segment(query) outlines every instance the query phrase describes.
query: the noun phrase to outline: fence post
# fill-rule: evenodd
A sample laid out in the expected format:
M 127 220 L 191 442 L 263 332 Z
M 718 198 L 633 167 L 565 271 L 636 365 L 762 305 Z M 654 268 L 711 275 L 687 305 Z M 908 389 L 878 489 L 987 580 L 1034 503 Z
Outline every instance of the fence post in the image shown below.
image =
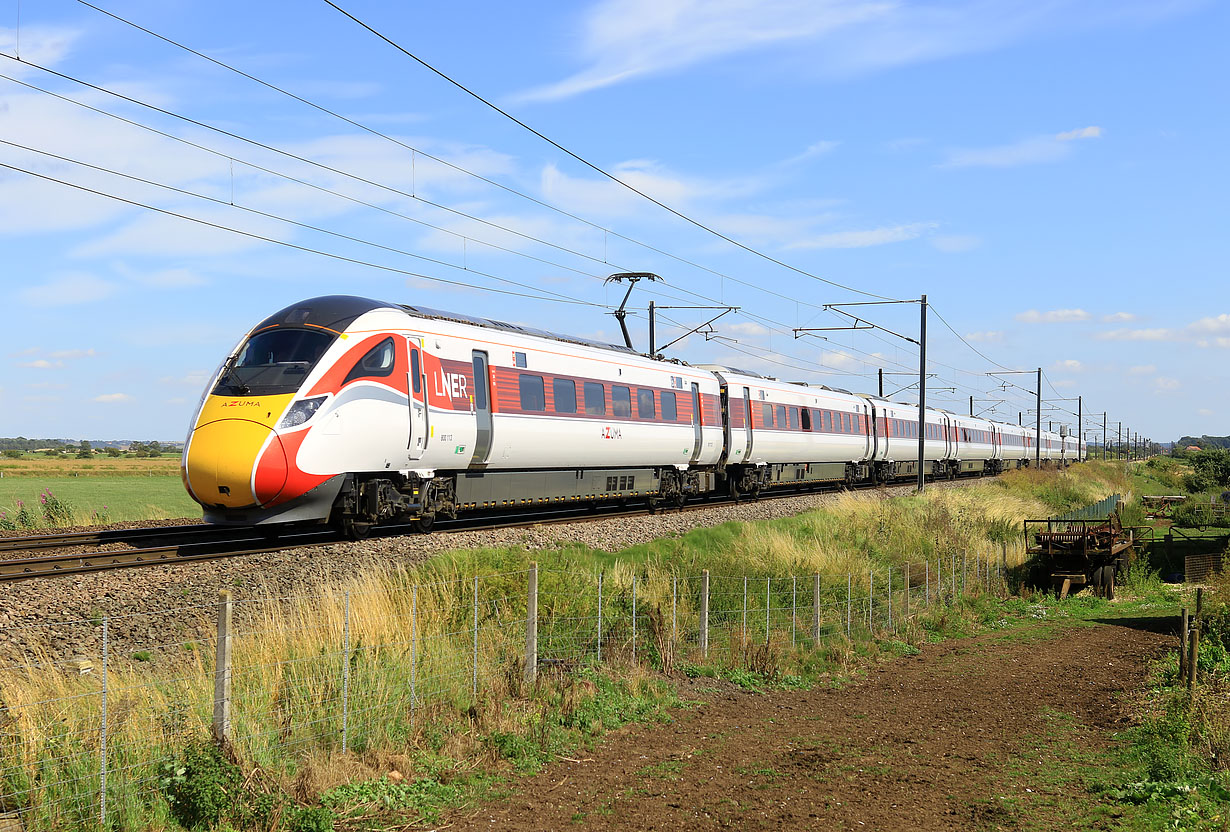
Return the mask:
M 937 604 L 944 605 L 943 592 L 942 569 L 942 556 L 937 555 Z
M 348 749 L 348 700 L 350 657 L 350 599 L 348 590 L 344 597 L 344 650 L 342 706 L 343 710 L 342 733 L 342 754 L 346 753 Z
M 632 628 L 632 664 L 636 663 L 637 624 L 637 581 L 635 573 L 632 578 L 632 602 L 631 606 Z
M 230 591 L 222 589 L 219 593 L 217 624 L 217 631 L 212 732 L 216 741 L 223 744 L 229 740 L 230 732 L 230 706 L 232 645 L 231 640 L 232 618 L 232 596 Z
M 821 635 L 820 627 L 821 623 L 821 579 L 819 573 L 815 573 L 813 577 L 813 627 L 814 641 L 818 645 Z
M 1000 571 L 999 575 L 1001 582 L 1005 580 L 1006 576 L 1007 543 L 1008 541 L 1001 541 L 1001 548 Z
M 952 580 L 952 594 L 954 605 L 958 597 L 958 589 L 955 550 L 952 555 L 952 568 L 951 572 Z
M 770 626 L 771 620 L 770 616 L 771 602 L 770 596 L 771 584 L 771 577 L 766 577 L 766 621 L 765 644 L 768 644 L 770 639 Z
M 1186 682 L 1189 693 L 1189 697 L 1194 697 L 1198 657 L 1200 628 L 1198 620 L 1192 626 L 1189 637 L 1189 649 L 1187 663 L 1187 678 Z
M 792 575 L 792 647 L 797 646 L 797 577 Z
M 851 636 L 852 632 L 852 573 L 848 573 L 847 600 L 847 637 Z
M 478 652 L 478 576 L 476 575 L 473 581 L 473 641 L 472 664 L 472 697 L 475 703 L 477 703 L 477 674 Z
M 600 571 L 598 578 L 598 604 L 597 627 L 597 660 L 600 664 L 602 660 L 602 652 L 601 648 L 602 642 L 602 608 L 603 582 L 604 572 Z
M 1186 677 L 1186 655 L 1189 625 L 1189 615 L 1187 606 L 1181 609 L 1181 616 L 1179 656 L 1179 665 L 1178 678 L 1183 681 Z
M 410 688 L 410 703 L 411 723 L 413 723 L 414 710 L 416 705 L 417 647 L 417 583 L 412 588 L 411 635 L 411 665 Z
M 537 634 L 538 612 L 538 562 L 531 562 L 529 566 L 527 594 L 526 642 L 525 653 L 525 680 L 527 684 L 532 685 L 536 682 L 538 651 Z
M 742 617 L 742 639 L 744 643 L 746 643 L 747 635 L 747 585 L 748 579 L 746 574 L 743 579 L 743 594 Z
M 100 821 L 102 829 L 106 829 L 106 824 L 108 756 L 107 751 L 108 725 L 108 673 L 109 651 L 109 618 L 104 615 L 102 623 L 102 652 L 101 698 L 100 751 Z
M 891 632 L 893 629 L 893 598 L 892 594 L 893 590 L 891 565 L 888 569 L 888 587 L 887 591 L 888 607 L 888 627 Z
M 931 602 L 930 599 L 930 588 L 929 565 L 929 561 L 924 559 L 925 573 L 925 579 L 924 583 L 925 589 L 925 604 L 929 607 Z
M 708 569 L 702 571 L 702 580 L 700 604 L 700 631 L 699 638 L 702 655 L 707 658 L 709 645 L 709 617 L 710 595 L 710 575 Z
M 961 592 L 964 597 L 967 593 L 968 561 L 968 550 L 963 548 L 962 559 L 961 588 Z

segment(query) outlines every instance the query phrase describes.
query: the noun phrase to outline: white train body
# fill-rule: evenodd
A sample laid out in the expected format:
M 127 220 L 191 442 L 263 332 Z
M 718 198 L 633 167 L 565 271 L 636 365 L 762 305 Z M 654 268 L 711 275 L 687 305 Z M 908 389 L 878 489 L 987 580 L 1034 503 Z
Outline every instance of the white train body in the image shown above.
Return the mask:
M 821 386 L 783 382 L 723 367 L 694 366 L 647 357 L 623 347 L 558 336 L 502 322 L 345 296 L 307 300 L 274 314 L 252 330 L 213 377 L 195 416 L 182 459 L 185 484 L 210 521 L 222 523 L 324 522 L 331 519 L 358 533 L 377 522 L 445 516 L 526 505 L 638 499 L 679 503 L 691 496 L 715 492 L 755 494 L 768 487 L 917 476 L 917 407 Z M 930 477 L 1000 470 L 1029 463 L 1034 436 L 1022 428 L 930 409 L 926 411 L 925 464 Z M 1079 457 L 1080 449 L 1055 434 L 1043 434 L 1042 459 L 1067 462 Z

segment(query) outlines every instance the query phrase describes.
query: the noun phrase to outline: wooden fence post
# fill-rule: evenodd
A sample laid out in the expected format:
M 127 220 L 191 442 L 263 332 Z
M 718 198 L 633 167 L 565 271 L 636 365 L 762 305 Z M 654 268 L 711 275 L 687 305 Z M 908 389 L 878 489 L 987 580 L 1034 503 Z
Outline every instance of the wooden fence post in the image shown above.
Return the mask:
M 1189 615 L 1187 606 L 1181 609 L 1180 624 L 1179 666 L 1178 675 L 1179 680 L 1186 680 L 1186 656 L 1189 626 Z
M 702 655 L 707 658 L 709 646 L 709 618 L 710 596 L 710 575 L 708 569 L 702 571 L 700 622 L 700 632 L 699 636 Z
M 217 624 L 217 633 L 212 731 L 214 737 L 217 742 L 225 744 L 230 738 L 230 713 L 232 638 L 231 634 L 233 613 L 231 591 L 221 590 L 219 594 Z
M 524 679 L 527 684 L 532 685 L 536 682 L 538 653 L 537 625 L 538 621 L 538 562 L 531 562 L 529 566 L 527 593 L 527 607 L 525 661 Z
M 819 573 L 813 575 L 813 628 L 814 640 L 818 645 L 821 635 L 821 577 Z

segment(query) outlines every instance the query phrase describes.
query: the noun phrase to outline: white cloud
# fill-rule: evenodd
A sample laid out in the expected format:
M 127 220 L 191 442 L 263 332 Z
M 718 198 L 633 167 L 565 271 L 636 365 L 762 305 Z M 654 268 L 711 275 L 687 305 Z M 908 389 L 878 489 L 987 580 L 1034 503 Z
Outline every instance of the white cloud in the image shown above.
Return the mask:
M 34 369 L 57 369 L 65 367 L 63 361 L 52 361 L 45 359 L 38 359 L 27 362 L 21 362 L 17 365 L 20 367 Z
M 1210 416 L 1214 415 L 1214 411 L 1210 409 L 1206 408 L 1199 408 L 1197 411 L 1198 415 L 1205 416 Z
M 1230 333 L 1230 314 L 1224 313 L 1215 316 L 1202 318 L 1190 324 L 1188 328 L 1194 332 L 1211 334 Z
M 1052 367 L 1053 370 L 1059 372 L 1079 372 L 1083 370 L 1083 365 L 1080 361 L 1073 359 L 1057 361 Z
M 1117 312 L 1102 316 L 1101 321 L 1107 323 L 1125 323 L 1134 321 L 1138 319 L 1137 315 L 1133 313 L 1123 312 Z
M 939 235 L 931 238 L 931 245 L 938 250 L 947 253 L 958 253 L 971 250 L 981 245 L 981 239 L 973 235 L 957 235 Z
M 57 275 L 43 284 L 31 286 L 20 291 L 19 295 L 27 304 L 46 307 L 63 306 L 91 303 L 108 297 L 115 292 L 115 285 L 89 273 L 71 272 Z
M 91 400 L 98 403 L 118 403 L 130 401 L 132 397 L 130 395 L 122 393 L 113 393 L 109 394 L 103 394 L 95 397 Z
M 1059 133 L 1054 137 L 1059 141 L 1068 141 L 1095 138 L 1100 138 L 1102 135 L 1102 128 L 1097 126 L 1091 126 Z
M 797 249 L 862 248 L 906 241 L 918 238 L 928 231 L 936 227 L 937 223 L 913 223 L 902 225 L 864 230 L 856 230 L 824 233 L 789 244 L 786 248 Z
M 840 142 L 827 140 L 822 140 L 811 145 L 802 152 L 783 161 L 781 164 L 786 165 L 798 164 L 829 153 L 839 146 Z
M 174 268 L 148 273 L 131 270 L 127 270 L 134 281 L 152 288 L 169 289 L 191 288 L 206 285 L 210 282 L 200 275 L 186 268 Z
M 1158 376 L 1153 380 L 1155 386 L 1158 391 L 1171 391 L 1178 390 L 1181 385 L 1180 381 L 1174 378 Z
M 1055 162 L 1066 158 L 1072 154 L 1071 141 L 1078 139 L 1098 138 L 1101 134 L 1101 127 L 1087 127 L 1053 135 L 1032 137 L 1008 144 L 983 148 L 950 149 L 947 159 L 939 166 L 947 168 L 980 167 L 1012 167 L 1029 164 Z
M 93 357 L 97 354 L 95 350 L 91 348 L 89 349 L 70 349 L 53 351 L 48 354 L 50 358 L 59 359 L 74 359 L 86 357 Z
M 745 321 L 726 325 L 718 324 L 717 326 L 722 330 L 735 334 L 751 336 L 762 336 L 768 334 L 768 330 L 764 326 L 752 321 Z
M 827 367 L 844 370 L 860 369 L 864 366 L 864 362 L 844 350 L 827 350 L 821 352 L 819 363 Z
M 1134 375 L 1147 375 L 1156 372 L 1156 366 L 1152 364 L 1148 364 L 1146 365 L 1137 365 L 1129 368 L 1128 373 Z
M 1096 338 L 1100 340 L 1117 341 L 1161 341 L 1173 339 L 1174 335 L 1170 329 L 1161 328 L 1153 329 L 1119 329 L 1105 331 L 1097 334 Z
M 838 78 L 1000 47 L 1026 37 L 1143 19 L 1149 20 L 1186 9 L 1184 4 L 1133 1 L 1102 4 L 1063 0 L 1042 5 L 1024 0 L 1001 0 L 995 3 L 964 0 L 942 3 L 902 3 L 889 0 L 602 0 L 583 11 L 581 20 L 559 35 L 574 43 L 581 68 L 567 77 L 514 95 L 513 102 L 552 101 L 749 52 L 770 53 L 757 63 L 792 75 Z
M 1069 379 L 1062 379 L 1052 382 L 1053 386 L 1057 388 L 1071 388 L 1076 386 L 1076 381 Z
M 1043 312 L 1033 309 L 1015 315 L 1016 320 L 1026 323 L 1051 323 L 1083 321 L 1091 317 L 1087 311 L 1079 309 L 1059 309 Z
M 993 342 L 1000 341 L 1004 334 L 1002 331 L 979 331 L 965 334 L 965 339 L 975 342 Z
M 77 30 L 51 26 L 26 24 L 19 29 L 0 27 L 0 51 L 9 55 L 19 55 L 25 61 L 51 67 L 60 62 L 70 51 L 80 34 Z M 21 76 L 30 71 L 24 64 L 6 62 L 5 72 Z

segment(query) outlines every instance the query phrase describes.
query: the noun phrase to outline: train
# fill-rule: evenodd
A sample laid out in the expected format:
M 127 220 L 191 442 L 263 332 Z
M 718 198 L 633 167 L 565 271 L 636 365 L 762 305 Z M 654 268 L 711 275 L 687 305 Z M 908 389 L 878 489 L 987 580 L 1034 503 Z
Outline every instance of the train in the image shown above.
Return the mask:
M 476 513 L 631 502 L 667 507 L 714 495 L 754 498 L 771 490 L 890 482 L 918 477 L 918 406 L 823 385 L 783 381 L 749 371 L 645 355 L 627 347 L 464 314 L 337 294 L 295 303 L 261 321 L 242 338 L 210 378 L 192 418 L 180 465 L 185 486 L 209 523 L 266 527 L 284 524 L 331 524 L 357 540 L 379 524 L 410 524 L 428 532 L 436 521 Z M 1033 464 L 1035 451 L 1044 465 L 1066 465 L 1085 458 L 1085 447 L 1075 437 L 931 408 L 925 411 L 922 463 L 926 478 L 989 475 Z

